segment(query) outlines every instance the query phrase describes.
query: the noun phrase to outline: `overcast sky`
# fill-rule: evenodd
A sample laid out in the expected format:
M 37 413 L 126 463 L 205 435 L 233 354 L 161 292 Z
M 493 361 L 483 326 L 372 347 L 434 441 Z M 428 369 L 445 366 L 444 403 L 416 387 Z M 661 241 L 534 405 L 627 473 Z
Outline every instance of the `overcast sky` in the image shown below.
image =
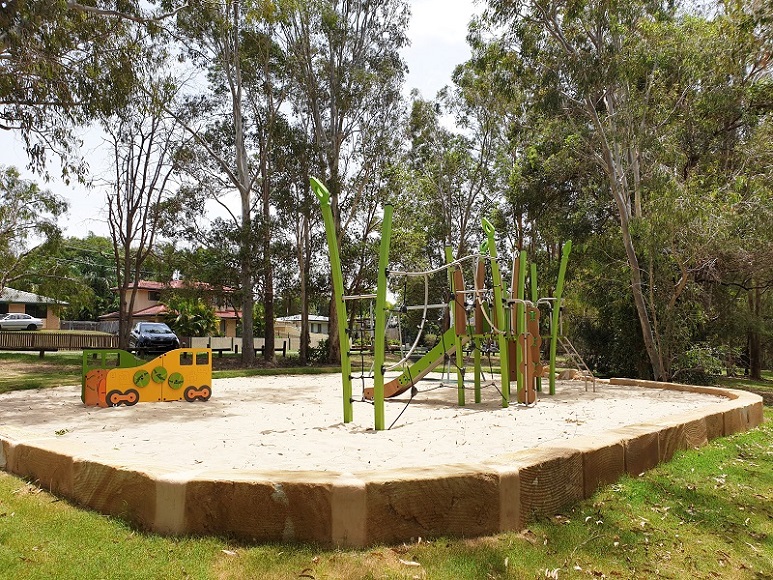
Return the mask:
M 412 15 L 408 33 L 412 45 L 403 50 L 403 56 L 409 68 L 404 90 L 406 97 L 414 87 L 427 99 L 433 98 L 439 90 L 451 82 L 451 76 L 455 67 L 469 58 L 470 54 L 466 41 L 467 26 L 474 13 L 480 12 L 482 7 L 473 0 L 410 0 Z M 67 236 L 85 237 L 90 230 L 99 235 L 109 235 L 105 219 L 105 203 L 104 192 L 98 189 L 89 190 L 79 186 L 67 186 L 59 180 L 43 185 L 67 199 L 70 205 L 69 215 L 59 221 Z M 26 171 L 27 159 L 20 141 L 6 132 L 0 130 L 0 165 L 14 165 L 28 178 L 41 182 L 40 178 Z M 92 135 L 84 134 L 86 144 L 82 153 L 94 171 L 104 174 L 106 170 L 104 157 L 100 152 L 100 140 Z M 52 164 L 51 173 L 59 171 Z

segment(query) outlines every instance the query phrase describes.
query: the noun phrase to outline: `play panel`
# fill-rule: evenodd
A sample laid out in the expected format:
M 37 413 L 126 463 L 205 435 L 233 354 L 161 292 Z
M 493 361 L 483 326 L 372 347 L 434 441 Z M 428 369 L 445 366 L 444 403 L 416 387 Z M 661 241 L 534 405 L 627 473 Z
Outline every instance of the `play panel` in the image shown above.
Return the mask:
M 211 349 L 175 349 L 147 362 L 123 350 L 113 349 L 84 351 L 82 379 L 82 401 L 87 405 L 106 407 L 122 405 L 130 406 L 140 402 L 177 401 L 207 401 L 211 396 L 212 372 Z

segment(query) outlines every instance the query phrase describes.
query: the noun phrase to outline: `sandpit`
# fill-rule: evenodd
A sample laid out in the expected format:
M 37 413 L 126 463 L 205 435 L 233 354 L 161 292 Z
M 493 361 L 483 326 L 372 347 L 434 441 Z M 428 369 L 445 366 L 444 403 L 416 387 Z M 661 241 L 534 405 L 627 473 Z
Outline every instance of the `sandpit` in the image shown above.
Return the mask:
M 80 504 L 122 518 L 143 529 L 170 534 L 224 534 L 250 541 L 316 542 L 327 545 L 362 546 L 443 535 L 471 537 L 524 528 L 528 520 L 589 496 L 601 485 L 614 482 L 625 473 L 637 475 L 672 457 L 677 450 L 704 446 L 710 439 L 752 428 L 764 420 L 760 396 L 732 390 L 614 379 L 588 391 L 582 381 L 558 381 L 554 397 L 543 393 L 535 405 L 502 408 L 500 394 L 494 384 L 484 386 L 482 403 L 475 404 L 470 390 L 465 408 L 458 406 L 455 384 L 444 384 L 438 375 L 420 384 L 420 392 L 411 400 L 408 396 L 386 402 L 386 422 L 392 429 L 375 432 L 372 405 L 355 403 L 354 422 L 343 425 L 340 374 L 319 376 L 280 376 L 214 380 L 209 402 L 141 403 L 131 407 L 100 408 L 83 406 L 78 386 L 0 394 L 0 468 L 29 479 Z
M 128 460 L 180 468 L 354 472 L 369 470 L 478 462 L 500 454 L 540 446 L 546 443 L 594 433 L 720 404 L 727 399 L 715 395 L 604 384 L 594 392 L 581 381 L 557 381 L 555 396 L 543 394 L 534 406 L 501 407 L 501 398 L 494 385 L 484 386 L 482 403 L 458 407 L 455 384 L 427 380 L 408 406 L 408 396 L 386 402 L 387 426 L 397 419 L 390 431 L 374 432 L 373 406 L 365 403 L 355 405 L 355 422 L 343 425 L 340 374 L 319 376 L 283 376 L 213 380 L 213 397 L 206 403 L 171 402 L 109 408 L 87 407 L 80 402 L 80 386 L 17 392 L 0 396 L 2 426 L 25 430 L 27 438 L 58 438 L 82 449 L 78 455 L 114 461 Z

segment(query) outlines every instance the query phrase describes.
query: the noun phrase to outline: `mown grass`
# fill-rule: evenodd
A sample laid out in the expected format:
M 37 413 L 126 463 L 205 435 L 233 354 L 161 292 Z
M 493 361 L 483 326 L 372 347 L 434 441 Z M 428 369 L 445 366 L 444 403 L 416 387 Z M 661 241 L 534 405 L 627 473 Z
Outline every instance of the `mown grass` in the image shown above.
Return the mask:
M 81 362 L 82 358 L 80 353 L 50 353 L 42 358 L 36 353 L 11 353 L 5 352 L 0 354 L 0 365 L 5 371 L 0 373 L 0 394 L 16 390 L 26 390 L 81 384 Z
M 773 371 L 763 371 L 761 380 L 751 379 L 747 377 L 722 377 L 718 378 L 718 383 L 723 386 L 758 391 L 768 391 L 773 392 Z
M 707 578 L 752 579 L 773 578 L 773 411 L 766 411 L 767 423 L 751 432 L 717 440 L 701 450 L 678 453 L 674 460 L 636 478 L 626 478 L 597 492 L 592 498 L 553 515 L 530 522 L 526 531 L 476 539 L 423 539 L 397 546 L 378 546 L 364 550 L 331 550 L 309 545 L 251 545 L 220 538 L 166 538 L 134 530 L 120 521 L 75 507 L 11 475 L 0 474 L 0 578 L 120 578 L 282 579 L 295 578 L 330 579 L 398 579 L 643 578 Z

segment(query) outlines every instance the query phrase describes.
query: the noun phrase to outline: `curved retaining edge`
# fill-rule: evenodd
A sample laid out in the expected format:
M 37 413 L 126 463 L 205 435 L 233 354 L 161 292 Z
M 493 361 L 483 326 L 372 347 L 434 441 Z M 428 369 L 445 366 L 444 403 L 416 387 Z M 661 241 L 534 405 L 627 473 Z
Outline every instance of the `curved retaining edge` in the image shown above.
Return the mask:
M 752 429 L 763 422 L 763 405 L 761 396 L 737 390 L 611 378 L 610 384 L 691 391 L 727 397 L 727 401 L 697 411 L 669 416 L 657 421 L 618 428 L 599 435 L 579 437 L 496 457 L 481 464 L 463 464 L 357 473 L 244 471 L 168 470 L 161 467 L 80 457 L 81 450 L 60 439 L 33 437 L 21 431 L 0 434 L 0 469 L 31 480 L 55 493 L 97 511 L 122 518 L 143 529 L 164 534 L 226 534 L 250 541 L 314 542 L 330 546 L 362 547 L 377 543 L 393 543 L 440 535 L 473 537 L 523 529 L 531 517 L 548 514 L 593 494 L 598 487 L 617 481 L 625 473 L 635 476 L 672 457 L 677 450 L 701 447 L 714 438 Z

